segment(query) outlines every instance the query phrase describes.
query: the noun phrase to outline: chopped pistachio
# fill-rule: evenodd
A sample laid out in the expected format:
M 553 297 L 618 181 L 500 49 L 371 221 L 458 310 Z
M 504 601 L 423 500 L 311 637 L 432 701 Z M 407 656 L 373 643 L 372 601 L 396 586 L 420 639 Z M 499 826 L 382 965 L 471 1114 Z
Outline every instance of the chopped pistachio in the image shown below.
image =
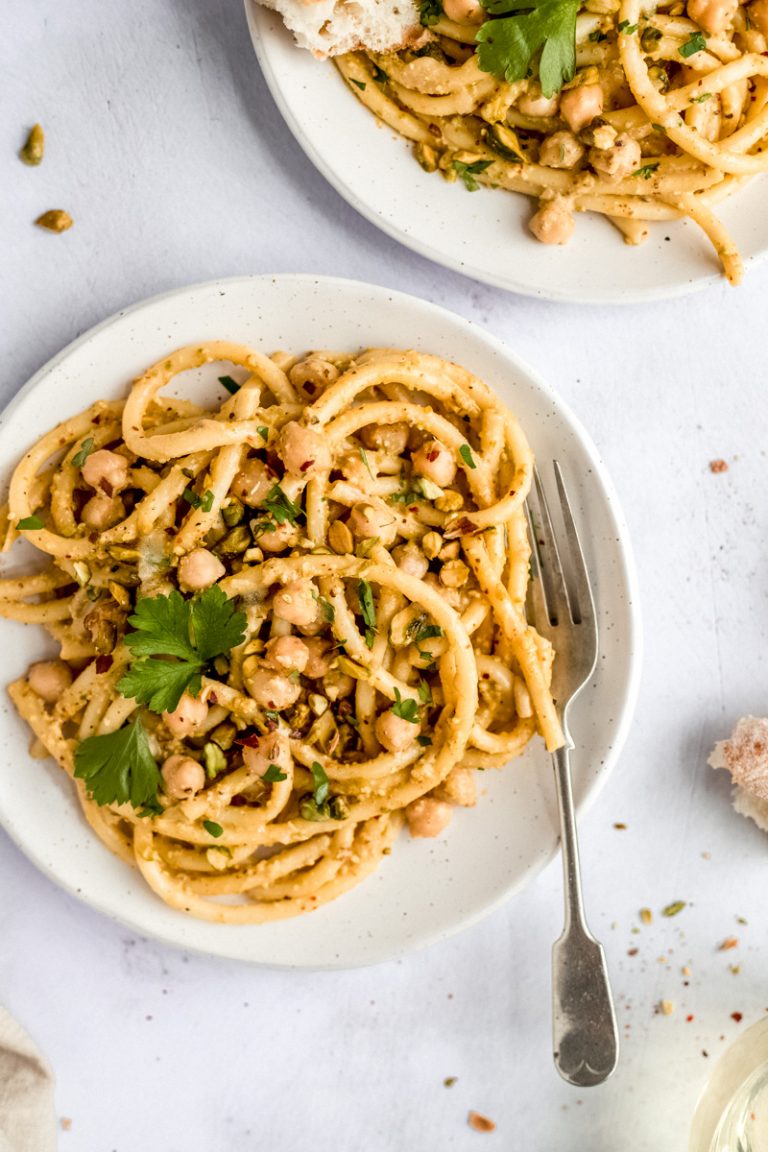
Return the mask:
M 109 581 L 107 585 L 108 590 L 114 599 L 122 608 L 126 609 L 130 607 L 131 601 L 130 595 L 127 589 L 122 585 L 114 581 Z
M 443 545 L 443 540 L 440 534 L 434 531 L 430 531 L 425 534 L 421 542 L 422 549 L 426 557 L 431 560 L 437 557 Z
M 460 492 L 454 489 L 446 489 L 435 501 L 435 506 L 438 511 L 448 513 L 455 512 L 463 508 L 464 504 L 464 500 Z
M 308 703 L 311 710 L 315 716 L 322 716 L 328 710 L 329 702 L 325 697 L 318 693 L 310 693 L 308 697 Z
M 227 765 L 227 760 L 220 746 L 217 743 L 209 742 L 204 745 L 203 752 L 206 773 L 209 778 L 213 778 L 226 769 Z
M 26 140 L 19 153 L 21 160 L 26 164 L 30 166 L 37 166 L 42 162 L 44 155 L 45 137 L 43 128 L 39 123 L 35 123 L 29 132 Z
M 72 217 L 65 210 L 59 209 L 53 209 L 47 211 L 42 214 L 35 220 L 35 224 L 44 229 L 56 233 L 60 233 L 65 231 L 72 227 L 73 223 Z
M 251 535 L 247 526 L 239 525 L 229 532 L 216 546 L 216 550 L 223 555 L 237 555 L 246 551 L 251 543 Z
M 91 576 L 91 570 L 87 563 L 80 561 L 75 561 L 73 564 L 73 568 L 77 582 L 80 587 L 84 587 L 90 582 Z
M 242 520 L 244 516 L 244 507 L 241 502 L 234 499 L 225 506 L 221 508 L 221 515 L 226 525 L 231 528 L 239 524 Z
M 662 913 L 665 917 L 671 917 L 676 915 L 682 911 L 686 906 L 686 902 L 679 900 L 669 904 L 663 908 Z
M 328 532 L 328 541 L 334 552 L 340 555 L 348 554 L 354 552 L 354 542 L 351 531 L 343 521 L 339 520 L 334 520 L 330 526 Z
M 237 734 L 237 730 L 234 724 L 229 721 L 224 721 L 209 733 L 211 740 L 223 750 L 228 750 L 232 745 Z
M 461 559 L 453 559 L 443 564 L 439 574 L 440 582 L 447 587 L 457 589 L 465 584 L 469 576 L 469 568 Z

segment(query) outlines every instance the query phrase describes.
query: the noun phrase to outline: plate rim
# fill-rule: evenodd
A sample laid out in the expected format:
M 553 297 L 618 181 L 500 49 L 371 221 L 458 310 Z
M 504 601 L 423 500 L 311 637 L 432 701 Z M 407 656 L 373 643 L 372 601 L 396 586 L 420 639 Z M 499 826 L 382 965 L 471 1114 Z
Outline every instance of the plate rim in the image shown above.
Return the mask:
M 43 364 L 0 411 L 0 431 L 23 399 L 37 388 L 41 381 L 73 353 L 126 316 L 148 310 L 161 303 L 195 293 L 256 283 L 274 284 L 275 280 L 309 285 L 342 286 L 347 289 L 373 289 L 408 307 L 416 306 L 449 322 L 487 345 L 503 361 L 510 362 L 547 398 L 572 428 L 605 493 L 617 536 L 617 557 L 627 589 L 627 675 L 619 722 L 614 729 L 603 769 L 591 776 L 575 809 L 578 820 L 588 812 L 612 774 L 625 747 L 635 713 L 640 686 L 644 645 L 638 574 L 628 525 L 613 481 L 589 432 L 558 392 L 509 345 L 482 326 L 432 301 L 370 281 L 307 273 L 257 273 L 215 278 L 183 285 L 134 302 L 114 312 L 78 336 Z M 0 806 L 0 825 L 25 858 L 61 891 L 116 923 L 176 949 L 265 969 L 301 971 L 351 970 L 388 962 L 443 941 L 469 929 L 503 905 L 534 880 L 559 854 L 558 844 L 526 870 L 519 879 L 450 926 L 431 930 L 396 947 L 380 948 L 378 953 L 363 959 L 291 964 L 238 955 L 226 948 L 227 932 L 221 933 L 222 947 L 216 949 L 202 942 L 182 940 L 161 928 L 148 927 L 129 913 L 124 914 L 96 897 L 86 896 L 78 886 L 57 874 L 36 850 L 22 840 Z
M 350 206 L 376 228 L 409 250 L 437 265 L 500 290 L 532 299 L 587 306 L 629 306 L 682 298 L 725 283 L 722 271 L 715 270 L 673 285 L 661 285 L 642 289 L 617 291 L 611 288 L 600 292 L 583 291 L 576 295 L 553 287 L 537 288 L 508 277 L 499 276 L 467 261 L 459 264 L 451 257 L 380 215 L 353 191 L 322 156 L 289 107 L 265 46 L 266 37 L 259 23 L 275 13 L 256 0 L 243 0 L 247 25 L 256 57 L 270 93 L 285 123 L 306 156 L 321 175 Z M 761 250 L 745 258 L 744 265 L 746 275 L 768 259 L 768 245 Z

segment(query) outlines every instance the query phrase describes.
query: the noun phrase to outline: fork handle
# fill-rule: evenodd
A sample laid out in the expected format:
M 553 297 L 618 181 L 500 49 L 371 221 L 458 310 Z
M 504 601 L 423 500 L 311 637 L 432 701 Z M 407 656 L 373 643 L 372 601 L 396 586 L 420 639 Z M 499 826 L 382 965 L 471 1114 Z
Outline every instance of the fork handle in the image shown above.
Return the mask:
M 618 1058 L 618 1033 L 605 955 L 602 947 L 589 932 L 584 918 L 577 836 L 570 775 L 569 748 L 563 747 L 553 753 L 560 819 L 565 901 L 565 920 L 563 932 L 553 949 L 553 1034 L 555 1063 L 561 1075 L 570 1082 L 583 1087 L 602 1083 L 614 1071 Z

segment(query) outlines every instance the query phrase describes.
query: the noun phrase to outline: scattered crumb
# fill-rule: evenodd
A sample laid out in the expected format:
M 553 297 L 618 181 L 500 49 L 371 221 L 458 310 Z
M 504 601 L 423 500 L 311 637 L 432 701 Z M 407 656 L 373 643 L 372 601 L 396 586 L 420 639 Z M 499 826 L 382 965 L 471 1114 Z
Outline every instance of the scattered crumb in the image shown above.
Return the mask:
M 652 913 L 650 909 L 646 907 L 641 909 L 639 914 L 641 922 L 646 925 L 651 924 L 652 920 Z
M 65 1131 L 69 1131 L 72 1126 L 72 1119 L 68 1117 L 60 1117 L 60 1125 L 61 1129 Z
M 702 1049 L 701 1053 L 704 1058 L 708 1058 L 708 1053 L 706 1050 Z
M 737 1011 L 732 1013 L 731 1014 L 731 1019 L 738 1023 L 743 1019 L 743 1014 Z
M 727 472 L 729 467 L 727 463 L 724 459 L 716 459 L 711 461 L 710 460 L 709 468 L 711 472 L 717 474 Z
M 627 830 L 627 824 L 622 822 L 615 822 L 612 827 L 617 830 Z
M 674 1005 L 672 1001 L 663 999 L 659 1003 L 659 1009 L 662 1015 L 669 1016 L 673 1014 L 674 1010 Z
M 661 964 L 665 964 L 667 961 L 667 957 L 664 955 L 662 955 L 657 958 L 657 962 Z
M 633 947 L 633 948 L 628 949 L 627 954 L 629 956 L 633 956 L 637 955 L 639 951 L 637 947 Z
M 688 978 L 691 974 L 691 970 L 688 966 L 684 966 L 681 970 L 682 975 Z
M 710 860 L 711 858 L 711 853 L 706 851 L 701 853 L 701 855 L 702 859 L 706 860 Z
M 473 1111 L 469 1111 L 467 1119 L 468 1124 L 474 1131 L 485 1133 L 494 1131 L 497 1128 L 495 1122 L 481 1114 Z
M 737 975 L 741 972 L 740 964 L 729 965 L 729 969 L 732 974 Z
M 726 938 L 720 943 L 719 948 L 720 951 L 731 950 L 738 947 L 738 938 L 732 936 Z
M 747 919 L 745 917 L 741 916 L 737 916 L 736 918 L 737 922 L 738 923 L 742 925 L 747 925 L 748 923 Z
M 686 901 L 678 900 L 669 904 L 662 909 L 662 915 L 666 917 L 672 917 L 680 913 L 686 906 Z
M 457 1081 L 457 1077 L 453 1076 L 449 1076 L 444 1079 L 443 1082 L 444 1087 L 449 1088 L 453 1086 Z

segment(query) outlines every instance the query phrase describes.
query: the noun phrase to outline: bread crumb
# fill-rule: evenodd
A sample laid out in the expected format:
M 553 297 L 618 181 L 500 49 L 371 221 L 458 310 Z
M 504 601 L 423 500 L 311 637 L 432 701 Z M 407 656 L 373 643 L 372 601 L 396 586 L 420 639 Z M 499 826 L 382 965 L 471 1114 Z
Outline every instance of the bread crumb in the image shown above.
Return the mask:
M 672 1001 L 663 999 L 659 1003 L 659 1010 L 662 1015 L 669 1016 L 673 1014 L 674 1010 L 674 1005 Z
M 473 1111 L 469 1111 L 467 1119 L 468 1125 L 474 1130 L 478 1132 L 486 1133 L 494 1131 L 497 1128 L 495 1122 L 483 1115 Z
M 731 936 L 723 940 L 720 944 L 718 950 L 723 951 L 730 950 L 738 947 L 738 938 Z
M 710 462 L 709 467 L 711 472 L 715 474 L 723 473 L 728 471 L 729 467 L 727 463 L 724 459 L 715 459 Z
M 60 1125 L 61 1129 L 65 1131 L 69 1131 L 72 1126 L 72 1119 L 68 1117 L 60 1117 Z

